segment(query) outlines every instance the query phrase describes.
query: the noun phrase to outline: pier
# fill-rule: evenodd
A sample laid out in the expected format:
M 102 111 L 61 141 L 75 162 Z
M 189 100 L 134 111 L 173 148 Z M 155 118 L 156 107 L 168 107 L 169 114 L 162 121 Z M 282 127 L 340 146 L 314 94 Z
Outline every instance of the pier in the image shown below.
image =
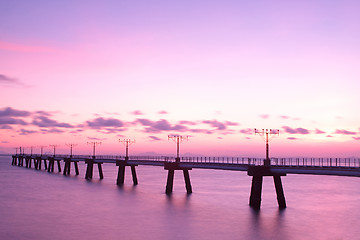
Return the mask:
M 104 178 L 102 168 L 102 164 L 111 164 L 118 168 L 116 184 L 120 186 L 124 184 L 125 176 L 125 168 L 130 166 L 134 185 L 138 185 L 138 180 L 136 172 L 136 167 L 140 165 L 148 165 L 162 167 L 168 172 L 165 189 L 165 194 L 171 194 L 173 190 L 174 178 L 175 172 L 179 170 L 183 172 L 185 187 L 187 194 L 192 194 L 192 188 L 189 171 L 194 168 L 203 169 L 213 169 L 229 171 L 245 171 L 248 175 L 252 177 L 249 204 L 253 209 L 259 209 L 261 205 L 261 198 L 263 177 L 273 177 L 276 194 L 279 208 L 286 208 L 286 201 L 281 178 L 289 174 L 335 175 L 340 176 L 345 176 L 360 177 L 360 159 L 356 158 L 273 158 L 269 159 L 257 158 L 223 157 L 182 157 L 160 156 L 99 156 L 73 155 L 36 155 L 16 154 L 12 156 L 12 165 L 28 168 L 33 168 L 38 171 L 42 170 L 41 166 L 44 162 L 44 170 L 50 173 L 54 173 L 54 170 L 63 171 L 63 175 L 68 176 L 71 172 L 71 166 L 73 164 L 76 176 L 80 174 L 78 163 L 83 161 L 86 166 L 84 179 L 90 180 L 93 178 L 94 166 L 96 164 L 100 179 Z

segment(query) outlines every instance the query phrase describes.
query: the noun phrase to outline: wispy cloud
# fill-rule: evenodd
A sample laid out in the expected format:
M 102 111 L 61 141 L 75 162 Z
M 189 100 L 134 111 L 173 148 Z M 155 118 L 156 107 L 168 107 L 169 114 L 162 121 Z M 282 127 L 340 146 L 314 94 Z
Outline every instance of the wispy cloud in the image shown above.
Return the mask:
M 157 113 L 159 114 L 168 114 L 168 112 L 164 110 L 162 110 Z
M 87 126 L 88 126 L 91 128 L 98 129 L 104 127 L 123 127 L 124 125 L 125 124 L 121 121 L 117 119 L 113 118 L 104 118 L 100 117 L 95 119 L 87 121 L 86 122 Z
M 38 133 L 37 131 L 33 130 L 20 129 L 18 132 L 19 132 L 19 135 L 29 135 L 33 134 Z
M 161 138 L 159 138 L 155 136 L 149 136 L 149 138 L 153 141 L 161 141 Z
M 315 129 L 315 133 L 318 134 L 322 134 L 327 133 L 323 131 L 318 129 Z
M 238 132 L 245 134 L 251 135 L 254 134 L 254 129 L 250 128 L 245 128 L 247 129 L 242 129 Z
M 267 119 L 271 116 L 268 114 L 262 114 L 260 115 L 259 116 L 259 117 L 265 119 Z
M 144 115 L 144 113 L 139 110 L 134 110 L 136 111 L 130 112 L 130 114 L 135 115 Z
M 286 133 L 293 134 L 310 134 L 310 131 L 308 129 L 300 128 L 291 128 L 287 126 L 283 126 L 282 128 L 284 129 Z
M 0 111 L 0 117 L 26 117 L 31 115 L 31 112 L 27 111 L 17 110 L 10 107 L 6 107 L 8 108 L 5 108 L 1 110 Z
M 354 135 L 358 134 L 355 132 L 342 129 L 335 129 L 337 130 L 333 133 L 335 134 L 350 135 Z
M 36 117 L 33 121 L 32 124 L 40 127 L 46 127 L 44 128 L 50 127 L 54 127 L 69 128 L 73 128 L 73 126 L 71 124 L 67 123 L 62 123 L 55 120 L 49 118 L 45 116 L 38 116 L 40 117 Z

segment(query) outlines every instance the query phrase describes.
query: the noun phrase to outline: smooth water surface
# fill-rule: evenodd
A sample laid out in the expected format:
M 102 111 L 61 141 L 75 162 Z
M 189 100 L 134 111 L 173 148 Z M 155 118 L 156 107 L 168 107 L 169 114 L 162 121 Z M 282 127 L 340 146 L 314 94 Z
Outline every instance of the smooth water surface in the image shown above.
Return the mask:
M 352 177 L 293 175 L 282 177 L 287 206 L 285 210 L 280 211 L 277 206 L 275 191 L 271 176 L 264 179 L 261 211 L 253 211 L 248 205 L 251 183 L 251 178 L 244 172 L 216 170 L 193 169 L 190 174 L 194 194 L 186 195 L 182 172 L 175 172 L 174 192 L 171 197 L 164 195 L 167 173 L 162 167 L 146 166 L 137 167 L 139 185 L 133 187 L 130 169 L 126 169 L 125 187 L 118 187 L 116 183 L 117 169 L 115 164 L 103 164 L 104 179 L 100 181 L 96 171 L 92 181 L 84 180 L 85 164 L 79 164 L 80 175 L 76 177 L 72 165 L 71 176 L 63 176 L 61 172 L 51 173 L 11 165 L 11 157 L 0 157 L 0 239 L 122 239 L 278 239 L 360 239 L 360 178 Z

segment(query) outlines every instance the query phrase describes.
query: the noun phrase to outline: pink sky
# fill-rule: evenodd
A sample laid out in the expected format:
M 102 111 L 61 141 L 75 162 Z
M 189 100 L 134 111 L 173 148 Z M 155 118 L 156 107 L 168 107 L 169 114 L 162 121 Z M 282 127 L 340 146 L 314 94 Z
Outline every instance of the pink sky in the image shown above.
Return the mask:
M 94 140 L 103 142 L 98 149 L 98 154 L 124 154 L 124 147 L 118 142 L 119 138 L 137 139 L 129 153 L 140 154 L 154 152 L 160 154 L 175 154 L 175 144 L 167 140 L 167 134 L 190 135 L 189 141 L 182 144 L 180 152 L 198 155 L 264 156 L 264 143 L 260 137 L 254 135 L 253 128 L 272 128 L 280 130 L 280 135 L 271 142 L 271 156 L 360 156 L 360 111 L 358 105 L 360 101 L 360 24 L 360 3 L 356 1 L 307 1 L 303 2 L 263 1 L 252 2 L 230 1 L 104 1 L 63 1 L 59 2 L 35 1 L 14 2 L 5 0 L 0 2 L 0 57 L 0 153 L 13 153 L 16 146 L 33 147 L 37 153 L 40 145 L 58 144 L 58 153 L 68 153 L 67 143 L 78 143 L 74 153 L 91 153 L 91 148 L 86 143 Z

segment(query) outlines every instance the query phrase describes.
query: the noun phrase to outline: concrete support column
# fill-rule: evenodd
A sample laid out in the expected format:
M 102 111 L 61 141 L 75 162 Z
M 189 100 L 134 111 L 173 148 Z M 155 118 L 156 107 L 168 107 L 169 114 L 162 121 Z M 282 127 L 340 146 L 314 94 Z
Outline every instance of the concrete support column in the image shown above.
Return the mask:
M 94 160 L 92 159 L 86 159 L 85 162 L 87 165 L 86 173 L 85 178 L 86 179 L 92 179 L 93 173 L 93 168 Z
M 192 193 L 192 188 L 189 175 L 189 171 L 187 170 L 183 170 L 183 172 L 185 183 L 186 189 L 188 194 Z
M 166 194 L 171 194 L 173 190 L 173 186 L 174 174 L 174 169 L 169 169 L 168 172 L 167 182 L 166 189 Z
M 133 182 L 134 185 L 138 185 L 137 175 L 136 174 L 136 170 L 135 166 L 131 166 L 131 170 L 132 174 Z
M 263 180 L 263 176 L 259 175 L 254 175 L 252 179 L 251 196 L 250 194 L 249 205 L 252 207 L 256 209 L 260 209 L 261 203 L 262 185 Z
M 276 189 L 277 199 L 279 207 L 280 208 L 286 208 L 286 203 L 284 194 L 282 184 L 281 177 L 279 176 L 273 176 L 275 188 Z
M 125 164 L 119 164 L 117 181 L 117 185 L 122 185 L 124 184 L 125 172 Z
M 101 179 L 105 178 L 103 177 L 102 164 L 102 163 L 99 162 L 98 164 L 97 162 L 99 174 L 100 179 Z

